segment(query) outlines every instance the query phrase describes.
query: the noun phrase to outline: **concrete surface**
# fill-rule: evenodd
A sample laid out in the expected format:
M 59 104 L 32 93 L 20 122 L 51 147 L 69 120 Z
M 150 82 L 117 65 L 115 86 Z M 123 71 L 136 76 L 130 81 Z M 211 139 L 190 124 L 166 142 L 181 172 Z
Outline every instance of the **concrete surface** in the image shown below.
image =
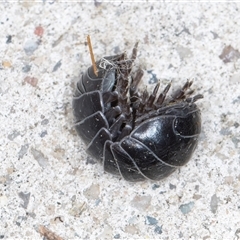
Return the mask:
M 155 2 L 109 3 L 92 2 L 86 3 L 48 1 L 0 2 L 0 124 L 0 157 L 1 161 L 0 176 L 0 239 L 43 239 L 40 233 L 39 227 L 45 227 L 64 239 L 240 239 L 240 151 L 239 147 L 240 131 L 240 7 L 240 3 L 159 3 Z M 85 147 L 72 127 L 73 123 L 71 101 L 75 83 L 80 72 L 84 72 L 91 63 L 86 41 L 87 34 L 91 35 L 96 59 L 125 51 L 130 52 L 135 42 L 139 40 L 139 51 L 137 64 L 146 70 L 145 84 L 161 79 L 163 86 L 172 80 L 174 86 L 182 84 L 188 79 L 194 79 L 194 87 L 197 92 L 204 94 L 204 99 L 198 102 L 202 115 L 203 127 L 198 147 L 189 163 L 161 182 L 145 182 L 133 184 L 105 173 L 85 152 Z

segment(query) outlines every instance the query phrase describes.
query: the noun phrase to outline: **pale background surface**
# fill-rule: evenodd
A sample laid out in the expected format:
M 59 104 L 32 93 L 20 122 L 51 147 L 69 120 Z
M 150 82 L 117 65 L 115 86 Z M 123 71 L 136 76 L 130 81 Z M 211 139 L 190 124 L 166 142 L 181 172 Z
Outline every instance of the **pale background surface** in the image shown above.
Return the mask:
M 44 225 L 65 239 L 113 239 L 139 238 L 156 239 L 240 239 L 240 152 L 239 148 L 240 136 L 240 40 L 240 4 L 236 3 L 146 3 L 142 2 L 128 3 L 62 3 L 44 1 L 37 3 L 24 1 L 20 3 L 0 3 L 0 82 L 0 130 L 1 134 L 0 145 L 0 239 L 41 239 L 37 229 L 39 225 Z M 139 57 L 137 63 L 147 70 L 152 70 L 158 79 L 162 79 L 162 87 L 171 79 L 175 86 L 184 83 L 187 78 L 194 79 L 194 86 L 197 92 L 204 94 L 204 99 L 198 102 L 202 115 L 203 128 L 198 147 L 189 163 L 163 181 L 154 183 L 149 181 L 133 184 L 104 173 L 100 165 L 94 163 L 92 159 L 86 155 L 84 146 L 72 127 L 72 115 L 71 100 L 75 83 L 80 72 L 84 72 L 91 63 L 87 47 L 85 43 L 87 34 L 91 35 L 96 59 L 124 51 L 130 53 L 135 41 L 139 41 Z M 146 74 L 144 83 L 154 82 L 154 75 Z

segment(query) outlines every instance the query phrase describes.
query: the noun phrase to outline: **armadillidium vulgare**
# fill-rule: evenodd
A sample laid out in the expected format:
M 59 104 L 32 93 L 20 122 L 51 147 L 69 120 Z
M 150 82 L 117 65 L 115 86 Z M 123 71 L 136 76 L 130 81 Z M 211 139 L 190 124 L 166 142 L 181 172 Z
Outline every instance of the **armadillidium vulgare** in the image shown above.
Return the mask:
M 132 74 L 132 66 L 137 54 L 137 43 L 132 52 L 131 58 L 127 58 L 125 53 L 117 55 L 105 57 L 96 62 L 96 66 L 98 71 L 98 76 L 95 75 L 93 66 L 90 66 L 82 76 L 78 82 L 73 100 L 73 112 L 75 119 L 75 127 L 78 134 L 87 146 L 87 152 L 102 163 L 105 171 L 120 176 L 129 181 L 142 181 L 146 179 L 157 180 L 163 179 L 188 162 L 192 154 L 196 147 L 201 128 L 201 120 L 200 111 L 195 102 L 204 96 L 200 94 L 192 96 L 193 92 L 190 88 L 192 84 L 192 81 L 187 81 L 184 86 L 176 91 L 170 96 L 167 95 L 171 85 L 170 82 L 160 94 L 157 94 L 160 84 L 156 85 L 152 93 L 149 94 L 146 90 L 141 93 L 138 89 L 138 85 L 143 75 L 142 69 L 137 70 L 135 75 Z

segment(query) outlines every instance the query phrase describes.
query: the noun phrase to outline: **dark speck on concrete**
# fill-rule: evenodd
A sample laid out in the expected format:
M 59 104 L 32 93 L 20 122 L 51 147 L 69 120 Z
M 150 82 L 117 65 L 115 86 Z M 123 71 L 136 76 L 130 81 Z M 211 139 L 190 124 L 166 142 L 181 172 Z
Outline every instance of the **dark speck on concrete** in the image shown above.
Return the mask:
M 17 226 L 21 226 L 21 223 L 17 221 L 16 224 Z
M 45 119 L 41 121 L 41 125 L 47 125 L 49 122 L 49 120 L 47 119 Z
M 239 104 L 240 102 L 240 96 L 239 96 L 235 99 L 234 99 L 232 103 L 235 104 Z
M 232 47 L 231 45 L 227 46 L 222 50 L 221 56 L 220 54 L 219 58 L 225 63 L 232 62 L 238 59 L 239 57 L 240 59 L 240 52 Z
M 152 189 L 155 190 L 160 187 L 160 185 L 154 184 L 153 183 Z
M 160 191 L 159 194 L 163 194 L 167 192 L 166 191 Z
M 101 202 L 100 198 L 99 200 L 98 198 L 95 202 L 95 205 L 98 206 Z
M 47 131 L 43 131 L 40 135 L 41 139 L 42 138 L 47 135 Z
M 183 234 L 180 230 L 179 237 L 179 238 L 183 238 Z
M 158 220 L 153 217 L 147 216 L 146 219 L 145 223 L 148 225 L 156 225 L 158 222 Z
M 31 65 L 28 65 L 28 64 L 24 66 L 23 65 L 22 72 L 26 73 L 30 71 L 31 69 Z
M 18 195 L 23 201 L 23 204 L 21 206 L 25 209 L 27 209 L 28 203 L 29 205 L 30 193 L 19 192 Z
M 156 74 L 152 71 L 154 70 L 147 70 L 147 72 L 150 76 L 150 78 L 148 82 L 150 83 L 148 84 L 154 84 L 158 82 L 158 80 Z
M 26 215 L 31 217 L 35 219 L 36 218 L 36 214 L 32 212 L 27 212 Z
M 235 128 L 238 128 L 239 127 L 239 123 L 237 122 L 235 122 L 234 125 Z
M 44 168 L 48 166 L 49 165 L 47 157 L 44 156 L 42 152 L 36 149 L 35 150 L 32 146 L 31 151 L 31 152 L 34 158 L 42 168 Z
M 218 206 L 218 199 L 215 193 L 211 198 L 210 204 L 211 212 L 215 214 L 217 210 Z
M 158 234 L 162 234 L 162 226 L 156 226 L 154 230 L 154 232 Z
M 238 143 L 240 142 L 240 138 L 234 137 L 231 138 L 231 139 L 234 144 L 235 148 L 238 148 Z
M 7 44 L 12 43 L 12 37 L 13 36 L 9 35 L 5 38 L 7 38 L 6 42 Z
M 18 216 L 16 223 L 17 226 L 21 226 L 21 224 L 22 222 L 27 220 L 27 217 L 25 216 Z
M 191 35 L 191 34 L 188 28 L 184 27 L 179 33 L 176 33 L 176 36 L 180 36 L 182 33 L 186 33 L 190 35 Z
M 62 64 L 60 59 L 53 68 L 52 72 L 53 72 L 57 71 L 60 67 Z
M 102 3 L 99 1 L 94 0 L 94 5 L 97 7 L 99 7 Z
M 8 135 L 8 139 L 12 141 L 21 134 L 16 130 L 15 130 L 10 134 Z
M 114 237 L 114 239 L 120 239 L 120 234 L 116 234 Z
M 86 164 L 96 164 L 96 161 L 90 157 L 87 157 Z
M 219 38 L 218 34 L 212 31 L 210 31 L 213 35 L 214 39 Z
M 220 134 L 226 136 L 227 135 L 231 135 L 232 134 L 230 130 L 228 129 L 230 128 L 223 128 L 220 130 Z
M 23 146 L 22 144 L 20 151 L 18 152 L 18 156 L 20 159 L 24 157 L 23 156 L 27 153 L 29 146 L 29 144 L 24 144 Z
M 170 183 L 169 186 L 170 189 L 173 190 L 171 189 L 176 189 L 176 185 L 174 185 Z
M 120 53 L 120 49 L 119 46 L 115 46 L 117 47 L 114 47 L 114 54 L 116 54 Z

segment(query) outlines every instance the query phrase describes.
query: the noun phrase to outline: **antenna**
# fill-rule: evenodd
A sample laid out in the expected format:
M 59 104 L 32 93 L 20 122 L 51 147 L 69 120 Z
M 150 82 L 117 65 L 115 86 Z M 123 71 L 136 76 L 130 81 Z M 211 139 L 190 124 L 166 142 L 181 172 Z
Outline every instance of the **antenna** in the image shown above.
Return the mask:
M 87 36 L 87 41 L 89 49 L 90 54 L 93 67 L 94 73 L 97 77 L 98 76 L 98 72 L 96 64 L 94 57 L 92 46 L 91 42 L 90 35 Z

